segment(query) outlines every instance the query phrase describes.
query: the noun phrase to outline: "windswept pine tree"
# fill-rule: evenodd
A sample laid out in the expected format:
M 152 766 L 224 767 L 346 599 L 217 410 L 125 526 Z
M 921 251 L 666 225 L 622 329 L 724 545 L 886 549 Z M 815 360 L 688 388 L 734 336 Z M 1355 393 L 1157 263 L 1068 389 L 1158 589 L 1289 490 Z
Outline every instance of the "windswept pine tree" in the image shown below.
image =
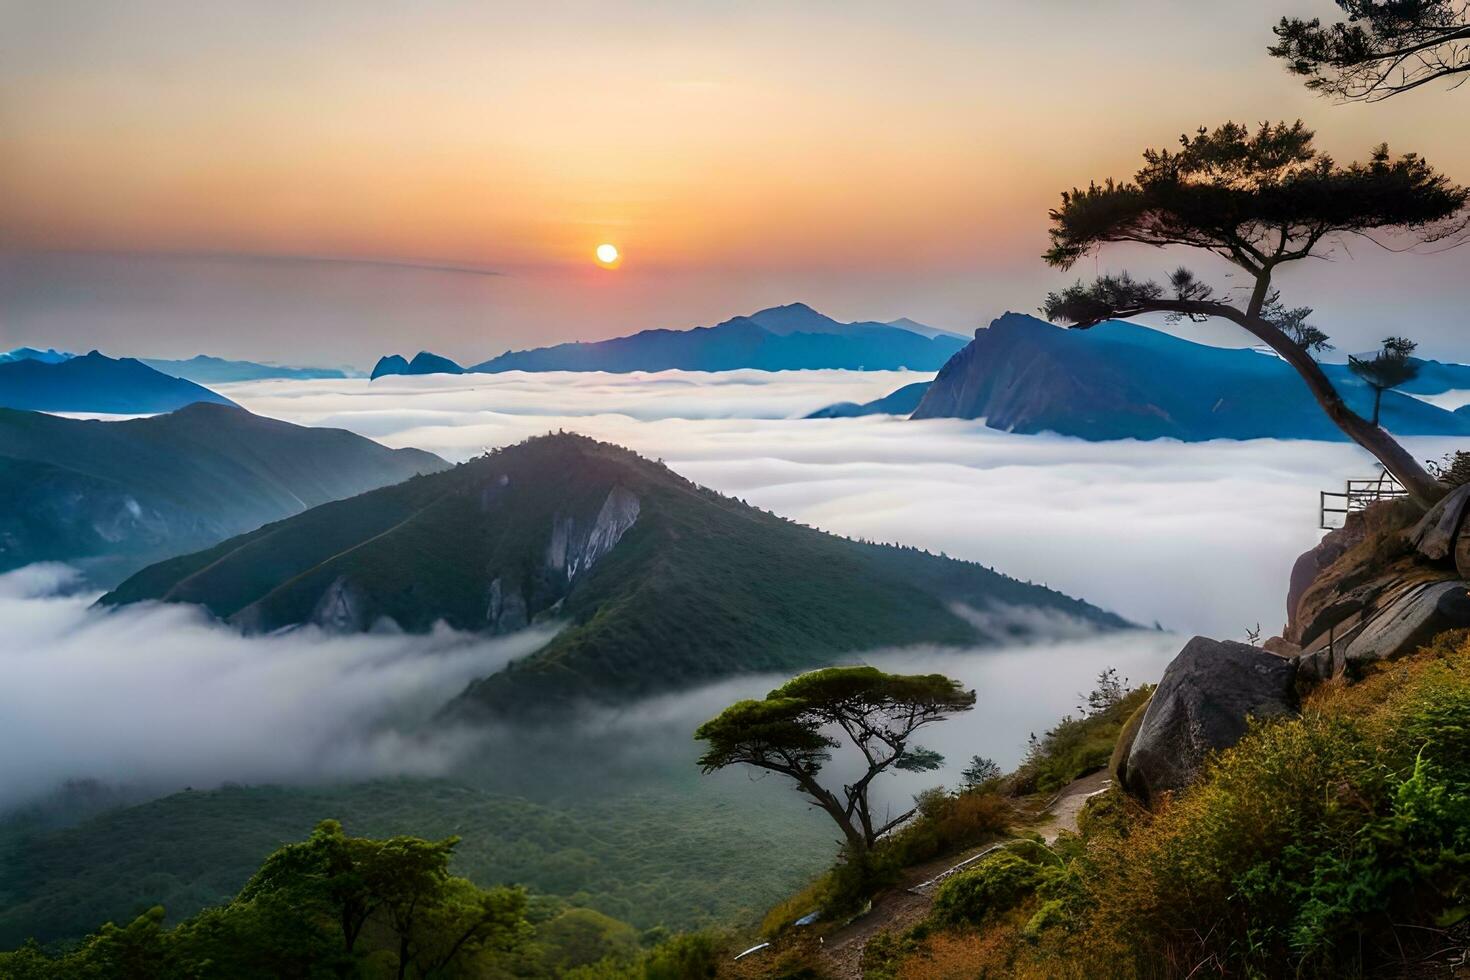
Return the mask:
M 1274 29 L 1278 41 L 1268 51 L 1285 62 L 1292 73 L 1306 77 L 1308 88 L 1344 101 L 1377 102 L 1440 80 L 1460 85 L 1470 71 L 1470 3 L 1465 0 L 1335 0 L 1346 19 L 1324 25 L 1320 18 L 1284 17 Z
M 1351 410 L 1312 355 L 1330 347 L 1328 334 L 1308 322 L 1312 308 L 1286 306 L 1272 280 L 1278 270 L 1289 263 L 1327 254 L 1339 239 L 1378 232 L 1414 242 L 1439 241 L 1464 229 L 1463 209 L 1470 194 L 1413 153 L 1393 157 L 1385 144 L 1375 148 L 1367 162 L 1341 166 L 1314 147 L 1314 133 L 1299 122 L 1262 125 L 1254 131 L 1233 122 L 1182 137 L 1177 151 L 1146 149 L 1143 166 L 1130 182 L 1109 180 L 1063 193 L 1061 205 L 1050 212 L 1052 246 L 1043 256 L 1054 268 L 1069 269 L 1080 259 L 1113 242 L 1194 248 L 1223 259 L 1247 275 L 1241 301 L 1225 297 L 1182 266 L 1170 275 L 1167 287 L 1126 273 L 1107 274 L 1049 295 L 1043 309 L 1050 320 L 1085 329 L 1107 320 L 1160 312 L 1197 322 L 1220 318 L 1237 324 L 1280 355 L 1299 375 L 1323 410 L 1346 435 L 1375 455 L 1421 505 L 1429 505 L 1446 491 L 1393 436 Z

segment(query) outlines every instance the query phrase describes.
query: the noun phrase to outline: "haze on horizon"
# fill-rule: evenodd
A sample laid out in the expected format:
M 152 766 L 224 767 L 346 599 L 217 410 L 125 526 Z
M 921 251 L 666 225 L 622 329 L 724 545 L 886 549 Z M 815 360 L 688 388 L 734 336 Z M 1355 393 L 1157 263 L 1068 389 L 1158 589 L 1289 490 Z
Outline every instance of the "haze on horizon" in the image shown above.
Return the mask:
M 532 8 L 444 0 L 403 9 L 330 1 L 289 11 L 270 5 L 103 0 L 79 7 L 0 0 L 0 347 L 29 344 L 153 356 L 217 355 L 367 365 L 380 353 L 426 348 L 469 362 L 512 348 L 704 323 L 799 299 L 841 319 L 911 318 L 965 332 L 1007 309 L 1034 310 L 1047 290 L 1069 280 L 1041 264 L 1049 208 L 1062 188 L 1135 171 L 1139 152 L 1204 123 L 1303 117 L 1338 159 L 1362 158 L 1376 142 L 1422 153 L 1454 178 L 1470 181 L 1470 129 L 1447 124 L 1466 115 L 1465 93 L 1435 89 L 1377 106 L 1336 106 L 1310 95 L 1264 51 L 1281 14 L 1334 14 L 1330 0 L 1258 0 L 1207 8 L 1144 0 L 1120 8 L 1083 2 L 879 4 L 576 2 Z M 1468 358 L 1460 327 L 1470 294 L 1470 248 L 1429 256 L 1390 255 L 1366 245 L 1282 276 L 1288 300 L 1313 305 L 1342 350 L 1364 349 L 1391 331 L 1414 335 L 1426 356 Z M 1160 273 L 1171 257 L 1118 251 L 1104 266 Z M 592 250 L 607 241 L 624 253 L 616 272 L 596 267 Z M 1183 326 L 1192 337 L 1240 344 L 1231 331 Z

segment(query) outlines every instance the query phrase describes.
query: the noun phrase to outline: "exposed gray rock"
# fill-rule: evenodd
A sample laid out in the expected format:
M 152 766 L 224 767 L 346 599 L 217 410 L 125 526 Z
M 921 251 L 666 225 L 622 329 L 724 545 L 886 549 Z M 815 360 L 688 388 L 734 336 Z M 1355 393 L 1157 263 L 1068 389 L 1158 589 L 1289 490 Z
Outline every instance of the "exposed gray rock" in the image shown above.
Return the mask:
M 1290 574 L 1287 602 L 1287 621 L 1283 637 L 1300 642 L 1307 637 L 1301 632 L 1303 625 L 1299 620 L 1298 608 L 1303 596 L 1320 574 L 1347 551 L 1363 540 L 1365 533 L 1364 521 L 1361 512 L 1348 514 L 1344 526 L 1327 533 L 1316 546 L 1300 555 L 1294 564 Z
M 1432 507 L 1409 533 L 1411 543 L 1425 556 L 1436 561 L 1450 557 L 1456 537 L 1464 518 L 1467 505 L 1470 501 L 1470 484 L 1465 484 L 1452 491 Z
M 1161 793 L 1181 789 L 1193 780 L 1208 753 L 1234 745 L 1246 731 L 1249 717 L 1267 718 L 1296 713 L 1299 704 L 1295 688 L 1296 662 L 1245 644 L 1196 636 L 1189 641 L 1167 668 L 1148 705 L 1126 761 L 1126 790 L 1148 802 Z
M 1455 580 L 1417 584 L 1366 622 L 1362 631 L 1345 647 L 1341 668 L 1355 676 L 1372 663 L 1396 658 L 1413 652 L 1440 632 L 1470 626 L 1470 583 Z
M 528 606 L 520 588 L 504 586 L 502 578 L 496 577 L 491 583 L 488 594 L 486 618 L 492 629 L 499 633 L 511 632 L 525 628 L 528 624 Z
M 335 632 L 363 632 L 369 624 L 364 595 L 343 576 L 338 576 L 322 595 L 314 609 L 309 622 Z
M 612 550 L 638 518 L 640 511 L 640 502 L 638 496 L 622 486 L 615 486 L 609 493 L 592 524 L 584 533 L 573 516 L 559 516 L 553 519 L 546 561 L 548 568 L 565 573 L 569 581 L 592 567 L 595 562 Z

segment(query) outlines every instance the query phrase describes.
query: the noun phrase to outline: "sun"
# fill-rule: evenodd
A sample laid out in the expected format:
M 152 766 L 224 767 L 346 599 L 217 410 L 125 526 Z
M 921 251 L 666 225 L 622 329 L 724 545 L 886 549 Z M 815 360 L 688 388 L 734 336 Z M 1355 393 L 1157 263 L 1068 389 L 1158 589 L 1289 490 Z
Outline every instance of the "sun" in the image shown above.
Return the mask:
M 618 262 L 620 258 L 620 253 L 618 249 L 615 245 L 608 243 L 604 243 L 597 246 L 595 252 L 597 261 L 604 266 L 609 267 L 615 266 Z

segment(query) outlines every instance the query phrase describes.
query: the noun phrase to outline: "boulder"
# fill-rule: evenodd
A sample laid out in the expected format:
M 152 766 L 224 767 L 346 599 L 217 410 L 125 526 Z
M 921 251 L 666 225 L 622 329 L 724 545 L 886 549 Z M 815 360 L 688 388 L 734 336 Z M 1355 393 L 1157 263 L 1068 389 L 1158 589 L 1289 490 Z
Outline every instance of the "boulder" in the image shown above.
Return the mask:
M 1249 717 L 1268 718 L 1297 713 L 1298 701 L 1295 685 L 1297 662 L 1245 644 L 1196 636 L 1189 641 L 1167 668 L 1149 702 L 1122 770 L 1127 791 L 1147 802 L 1164 792 L 1181 789 L 1193 781 L 1208 753 L 1234 745 L 1246 732 Z
M 1451 556 L 1470 498 L 1470 484 L 1465 484 L 1453 490 L 1433 506 L 1409 533 L 1410 540 L 1417 550 L 1431 560 L 1440 561 Z
M 1342 669 L 1352 676 L 1360 675 L 1371 664 L 1410 654 L 1442 631 L 1470 627 L 1470 583 L 1460 580 L 1421 583 L 1415 585 L 1366 622 L 1362 630 L 1344 649 Z
M 1367 536 L 1362 512 L 1355 512 L 1348 515 L 1343 527 L 1328 532 L 1316 546 L 1300 555 L 1294 564 L 1290 574 L 1287 602 L 1287 621 L 1283 636 L 1298 642 L 1305 638 L 1301 631 L 1303 624 L 1299 622 L 1298 608 L 1304 595 L 1321 573 Z

